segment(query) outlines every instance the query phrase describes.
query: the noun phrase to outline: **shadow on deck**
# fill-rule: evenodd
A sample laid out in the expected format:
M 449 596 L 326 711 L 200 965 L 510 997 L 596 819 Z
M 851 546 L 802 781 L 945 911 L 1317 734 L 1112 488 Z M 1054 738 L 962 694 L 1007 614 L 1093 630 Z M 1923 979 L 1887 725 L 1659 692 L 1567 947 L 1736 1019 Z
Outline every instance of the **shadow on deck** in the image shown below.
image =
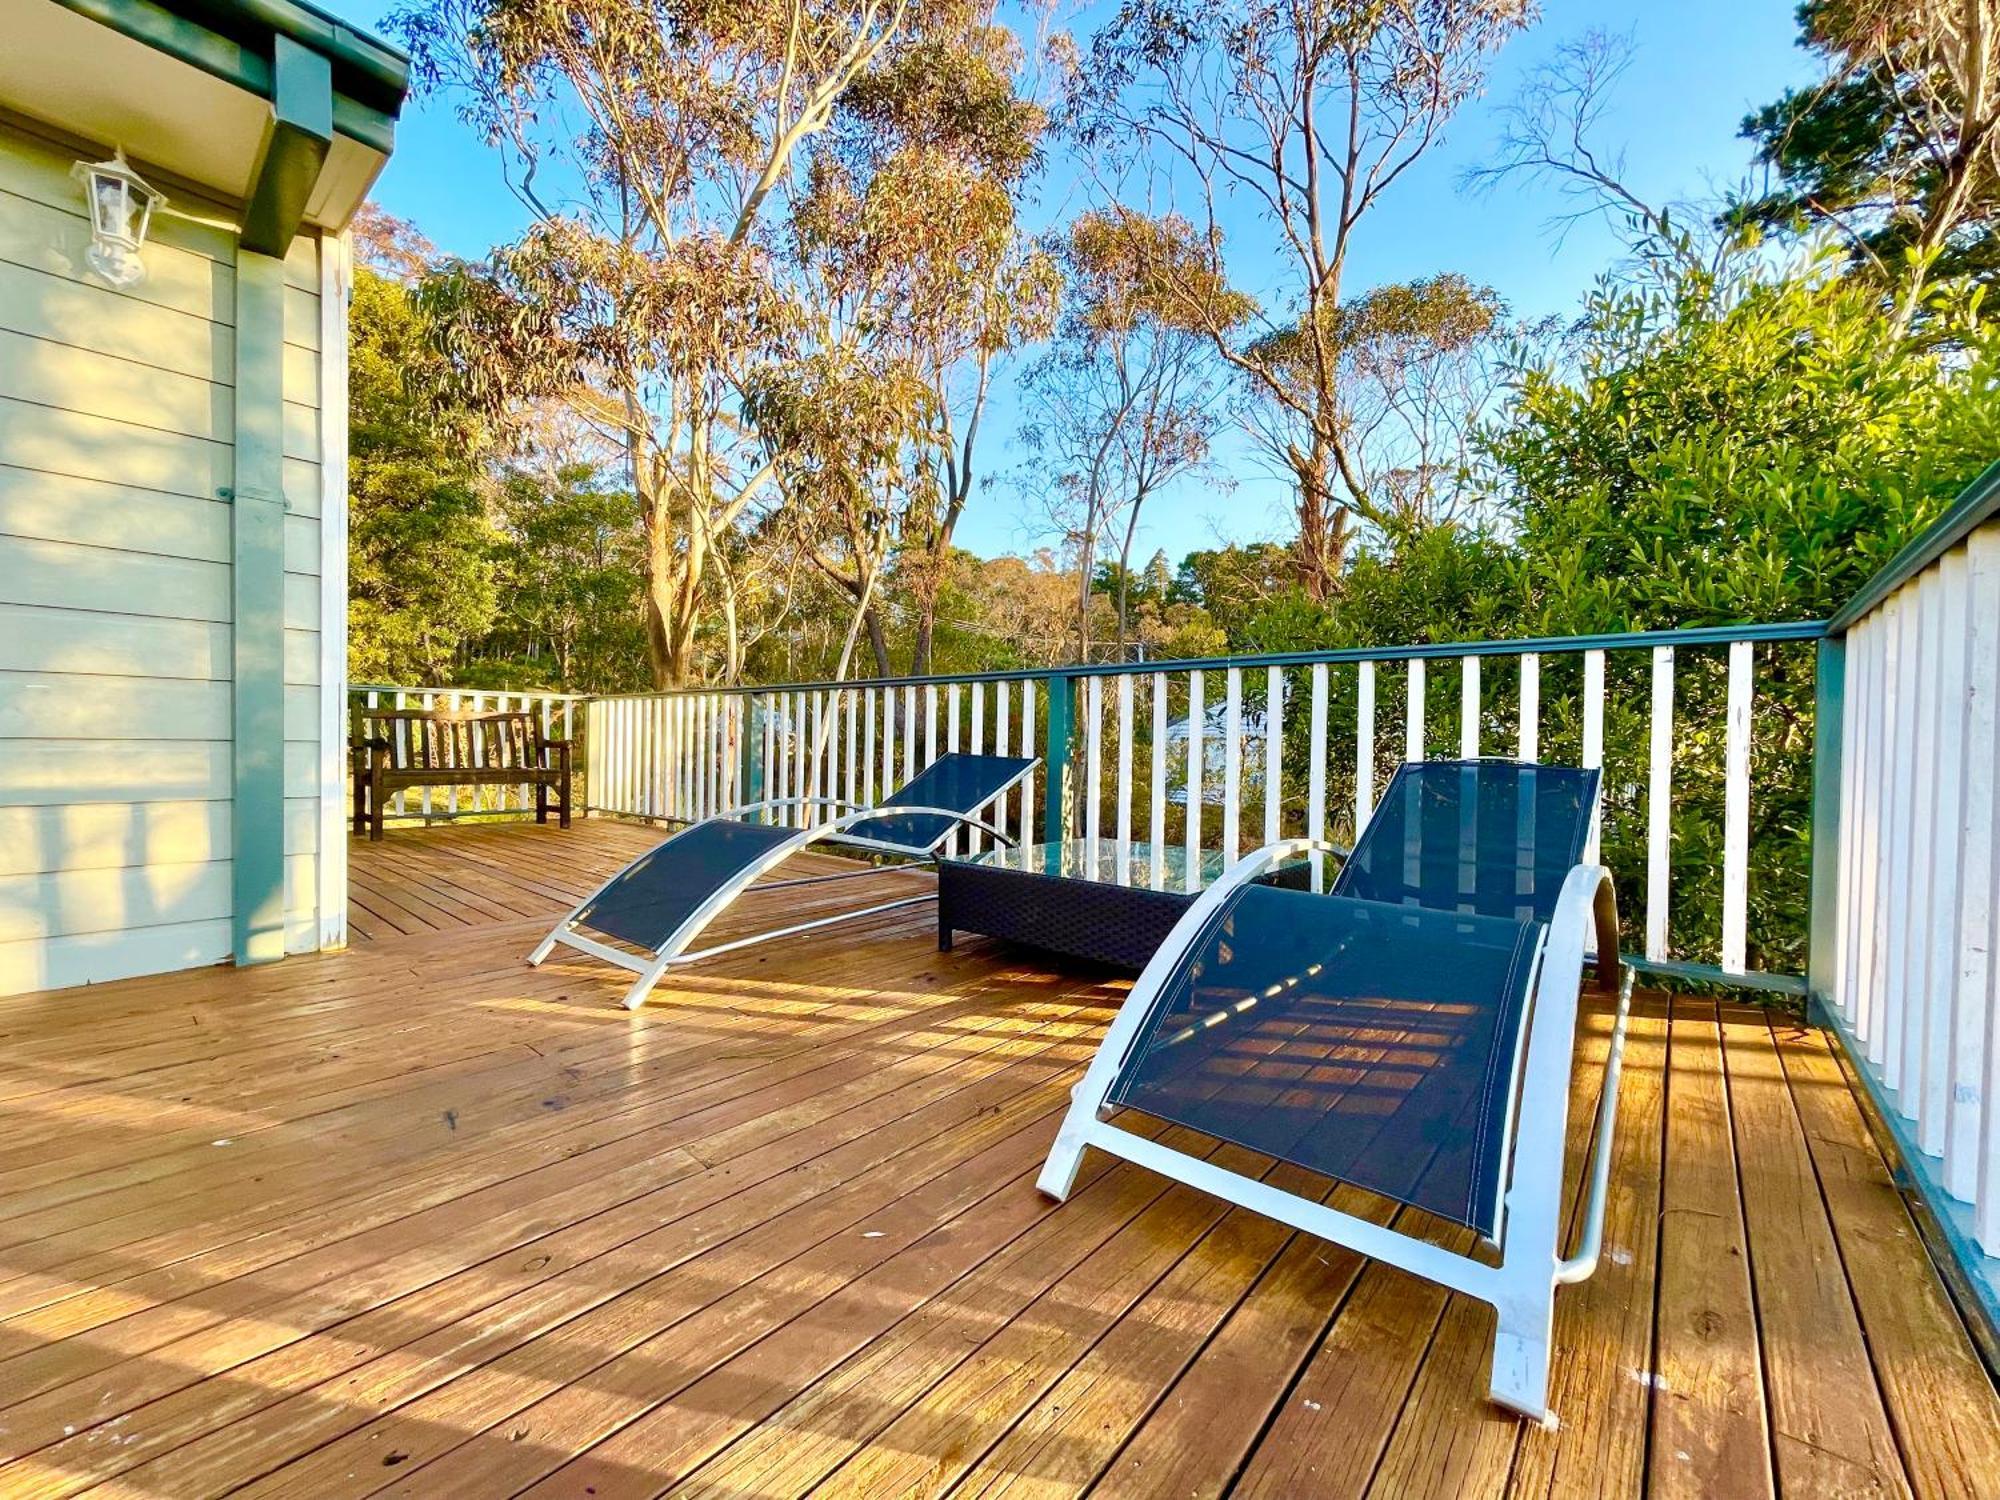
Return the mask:
M 243 973 L 215 969 L 0 1003 L 0 1493 L 152 1495 L 733 1495 L 960 1493 L 1327 1496 L 1995 1494 L 2000 1478 L 2000 1403 L 1921 1244 L 1825 1035 L 1761 1011 L 1656 995 L 1639 1003 L 1628 1048 L 1605 1258 L 1594 1280 L 1558 1295 L 1557 1432 L 1528 1428 L 1483 1401 L 1491 1317 L 1481 1306 L 1096 1155 L 1062 1208 L 1032 1187 L 1064 1100 L 1124 987 L 980 941 L 937 954 L 924 909 L 743 952 L 671 976 L 637 1016 L 617 1008 L 622 976 L 582 960 L 530 971 L 521 956 L 560 910 L 658 834 L 595 820 L 566 833 L 517 824 L 402 833 L 353 847 L 353 950 Z M 735 922 L 857 901 L 877 880 L 749 898 Z M 1570 1164 L 1580 1172 L 1605 1035 L 1599 1016 L 1582 1042 Z

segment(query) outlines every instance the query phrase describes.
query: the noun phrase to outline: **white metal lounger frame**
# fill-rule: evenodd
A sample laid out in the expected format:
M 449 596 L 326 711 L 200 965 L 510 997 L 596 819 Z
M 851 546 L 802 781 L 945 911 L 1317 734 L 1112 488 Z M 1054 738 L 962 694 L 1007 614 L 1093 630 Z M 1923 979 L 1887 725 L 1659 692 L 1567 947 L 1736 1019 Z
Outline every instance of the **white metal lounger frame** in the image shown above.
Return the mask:
M 1490 1384 L 1491 1399 L 1553 1427 L 1547 1403 L 1555 1286 L 1584 1280 L 1595 1270 L 1601 1248 L 1618 1087 L 1633 975 L 1618 962 L 1615 898 L 1609 873 L 1597 865 L 1577 864 L 1565 881 L 1531 969 L 1524 1061 L 1517 1061 L 1510 1106 L 1511 1152 L 1503 1157 L 1504 1195 L 1497 1235 L 1498 1265 L 1460 1254 L 1169 1148 L 1109 1122 L 1106 1100 L 1152 1004 L 1185 953 L 1229 895 L 1277 862 L 1332 847 L 1314 839 L 1274 843 L 1242 859 L 1193 903 L 1138 979 L 1076 1089 L 1037 1185 L 1058 1201 L 1068 1196 L 1086 1147 L 1096 1147 L 1235 1204 L 1484 1301 L 1496 1309 L 1497 1326 Z M 1566 1128 L 1580 983 L 1594 928 L 1599 988 L 1617 988 L 1618 1002 L 1597 1116 L 1584 1229 L 1576 1252 L 1565 1259 L 1560 1245 Z
M 867 808 L 830 798 L 769 799 L 725 811 L 716 818 L 737 818 L 762 811 L 797 806 L 847 807 L 853 809 L 814 826 L 801 828 L 722 883 L 658 945 L 645 955 L 635 954 L 585 935 L 577 926 L 579 916 L 604 889 L 654 851 L 649 850 L 634 858 L 573 907 L 531 952 L 527 962 L 538 967 L 559 944 L 591 955 L 638 975 L 622 999 L 626 1009 L 638 1009 L 667 969 L 757 944 L 933 900 L 935 893 L 901 898 L 770 930 L 689 953 L 687 946 L 757 878 L 811 844 L 832 840 L 844 846 L 918 857 L 934 852 L 950 834 L 943 833 L 925 850 L 845 833 L 853 825 L 886 815 L 942 816 L 959 826 L 978 829 L 1011 846 L 1015 839 L 991 822 L 956 809 L 895 804 Z M 986 806 L 1009 791 L 1033 768 L 1027 768 L 988 798 Z M 811 880 L 850 877 L 807 877 Z

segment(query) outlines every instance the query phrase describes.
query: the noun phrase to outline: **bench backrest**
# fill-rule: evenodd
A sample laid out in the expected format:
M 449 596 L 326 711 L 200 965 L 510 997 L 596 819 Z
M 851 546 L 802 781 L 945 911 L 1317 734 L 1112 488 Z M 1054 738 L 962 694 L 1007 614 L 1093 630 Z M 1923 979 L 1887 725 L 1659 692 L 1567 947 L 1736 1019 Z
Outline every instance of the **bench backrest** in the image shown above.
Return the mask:
M 535 714 L 528 712 L 459 712 L 415 709 L 361 709 L 352 713 L 352 742 L 356 750 L 372 744 L 386 746 L 392 770 L 500 770 L 541 765 L 545 737 Z

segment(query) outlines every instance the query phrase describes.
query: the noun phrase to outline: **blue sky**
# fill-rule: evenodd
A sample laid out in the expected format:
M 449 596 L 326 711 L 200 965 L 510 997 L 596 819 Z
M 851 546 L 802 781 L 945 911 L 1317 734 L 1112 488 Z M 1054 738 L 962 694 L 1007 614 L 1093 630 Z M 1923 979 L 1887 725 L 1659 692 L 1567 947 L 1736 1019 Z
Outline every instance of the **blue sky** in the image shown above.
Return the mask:
M 1602 145 L 1625 153 L 1625 178 L 1648 201 L 1700 198 L 1744 178 L 1749 152 L 1735 132 L 1745 111 L 1812 77 L 1810 59 L 1795 46 L 1794 4 L 1780 0 L 1543 0 L 1541 20 L 1495 59 L 1485 97 L 1462 110 L 1439 145 L 1387 195 L 1358 234 L 1347 282 L 1350 296 L 1373 286 L 1453 270 L 1497 289 L 1520 317 L 1573 314 L 1589 284 L 1620 252 L 1610 227 L 1586 220 L 1557 235 L 1550 221 L 1566 207 L 1553 190 L 1516 182 L 1495 193 L 1469 196 L 1459 186 L 1462 171 L 1491 155 L 1497 132 L 1494 109 L 1514 94 L 1522 78 L 1560 44 L 1594 28 L 1631 35 L 1636 50 L 1603 122 Z M 473 258 L 518 234 L 526 216 L 504 185 L 495 158 L 442 100 L 413 103 L 400 126 L 397 151 L 376 189 L 376 198 L 448 252 Z M 1239 484 L 1227 495 L 1206 484 L 1185 485 L 1152 501 L 1136 555 L 1163 548 L 1174 560 L 1195 547 L 1289 534 L 1284 488 L 1261 474 L 1238 440 L 1218 448 Z M 960 532 L 960 543 L 982 554 L 1027 550 L 1038 541 L 1038 509 L 1008 484 L 992 484 L 975 501 Z M 1004 381 L 989 417 L 981 464 L 990 475 L 1014 469 L 1022 457 L 1011 440 L 1018 413 Z M 359 24 L 377 29 L 391 6 L 384 0 L 334 0 L 333 8 Z M 1059 158 L 1040 190 L 1043 214 L 1075 197 Z M 1265 283 L 1258 266 L 1237 263 L 1231 271 L 1246 286 Z

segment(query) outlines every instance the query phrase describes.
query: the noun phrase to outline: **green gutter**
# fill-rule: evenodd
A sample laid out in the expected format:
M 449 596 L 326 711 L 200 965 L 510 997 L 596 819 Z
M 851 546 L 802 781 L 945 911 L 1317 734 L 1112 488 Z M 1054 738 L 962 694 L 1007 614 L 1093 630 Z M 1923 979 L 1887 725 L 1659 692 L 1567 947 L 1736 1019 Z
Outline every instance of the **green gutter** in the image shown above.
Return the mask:
M 228 33 L 245 27 L 287 37 L 328 58 L 335 67 L 354 74 L 384 94 L 401 98 L 408 88 L 408 56 L 386 42 L 358 30 L 323 10 L 289 0 L 169 0 L 169 7 Z
M 258 6 L 241 8 L 244 20 L 256 20 L 267 6 L 275 12 L 261 27 L 261 37 L 285 37 L 327 58 L 334 74 L 333 128 L 341 134 L 385 155 L 393 149 L 396 117 L 407 85 L 407 63 L 387 48 L 327 19 L 313 20 L 302 8 L 281 6 L 278 0 L 258 0 Z M 69 10 L 256 96 L 274 98 L 275 73 L 268 49 L 249 44 L 260 36 L 258 30 L 232 37 L 151 0 L 57 0 Z M 275 10 L 294 10 L 298 14 L 287 26 L 276 25 Z M 367 98 L 353 97 L 356 86 Z
M 2000 461 L 1994 462 L 1964 490 L 1942 516 L 1910 542 L 1845 605 L 1828 621 L 1828 632 L 1841 635 L 1912 578 L 1956 546 L 1966 535 L 2000 513 Z

